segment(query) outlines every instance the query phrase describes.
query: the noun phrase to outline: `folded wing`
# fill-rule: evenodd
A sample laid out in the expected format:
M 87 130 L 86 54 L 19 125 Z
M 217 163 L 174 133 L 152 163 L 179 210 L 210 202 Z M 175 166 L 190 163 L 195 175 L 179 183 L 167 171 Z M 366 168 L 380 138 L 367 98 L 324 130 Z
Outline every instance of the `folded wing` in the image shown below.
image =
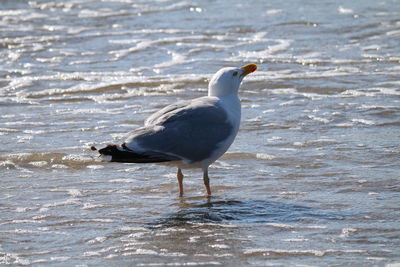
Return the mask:
M 148 118 L 145 123 L 145 127 L 132 131 L 124 144 L 126 148 L 139 154 L 154 157 L 168 158 L 172 160 L 183 160 L 189 163 L 200 161 L 210 157 L 213 152 L 218 149 L 219 144 L 228 138 L 232 133 L 233 127 L 229 121 L 225 110 L 220 106 L 217 98 L 209 97 L 204 97 L 189 101 L 185 101 L 165 107 Z

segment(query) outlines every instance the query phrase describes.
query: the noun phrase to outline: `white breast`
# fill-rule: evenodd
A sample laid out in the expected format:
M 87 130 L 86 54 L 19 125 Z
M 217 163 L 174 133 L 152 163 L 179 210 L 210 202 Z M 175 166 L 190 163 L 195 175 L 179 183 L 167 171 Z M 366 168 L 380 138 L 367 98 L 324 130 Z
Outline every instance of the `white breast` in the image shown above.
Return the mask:
M 227 113 L 228 119 L 233 126 L 232 133 L 224 140 L 218 145 L 218 149 L 214 152 L 212 156 L 208 159 L 204 163 L 208 165 L 214 162 L 226 152 L 229 148 L 233 142 L 238 132 L 240 124 L 241 116 L 241 106 L 240 101 L 237 94 L 234 94 L 226 96 L 220 97 L 220 103 L 221 105 Z

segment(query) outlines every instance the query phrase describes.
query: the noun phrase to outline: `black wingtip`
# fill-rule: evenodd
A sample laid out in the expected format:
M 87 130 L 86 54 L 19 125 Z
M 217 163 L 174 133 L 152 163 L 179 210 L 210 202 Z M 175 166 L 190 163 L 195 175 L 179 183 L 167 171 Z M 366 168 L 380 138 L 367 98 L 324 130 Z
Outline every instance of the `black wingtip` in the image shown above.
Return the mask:
M 113 145 L 109 144 L 107 146 L 103 148 L 98 150 L 99 153 L 103 155 L 111 155 L 111 156 L 115 154 L 119 154 L 124 151 L 120 151 L 117 147 L 117 145 Z
M 93 151 L 96 151 L 98 149 L 94 146 L 92 146 L 89 148 Z
M 112 145 L 110 144 L 105 147 L 98 150 L 101 155 L 105 155 L 113 157 L 109 160 L 113 162 L 134 163 L 151 163 L 171 161 L 174 160 L 169 156 L 159 155 L 155 156 L 142 154 L 141 153 L 137 153 L 129 149 L 125 144 L 120 145 Z

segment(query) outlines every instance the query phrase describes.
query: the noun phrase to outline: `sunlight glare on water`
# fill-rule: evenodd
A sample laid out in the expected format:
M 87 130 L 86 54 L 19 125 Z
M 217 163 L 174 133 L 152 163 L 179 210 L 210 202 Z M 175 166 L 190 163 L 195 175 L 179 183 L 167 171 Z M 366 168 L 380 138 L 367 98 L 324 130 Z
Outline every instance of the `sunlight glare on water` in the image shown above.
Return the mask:
M 399 156 L 400 146 L 400 49 L 400 2 L 394 0 L 350 2 L 346 1 L 113 1 L 15 1 L 0 1 L 0 265 L 123 266 L 163 265 L 288 266 L 342 265 L 396 266 L 400 263 Z M 206 199 L 200 170 L 185 171 L 185 197 L 179 198 L 174 168 L 155 165 L 101 163 L 89 147 L 120 142 L 128 131 L 140 127 L 148 116 L 158 109 L 172 102 L 206 95 L 209 77 L 223 67 L 249 64 L 256 63 L 260 69 L 247 77 L 241 86 L 242 118 L 240 131 L 230 150 L 209 168 L 214 197 Z

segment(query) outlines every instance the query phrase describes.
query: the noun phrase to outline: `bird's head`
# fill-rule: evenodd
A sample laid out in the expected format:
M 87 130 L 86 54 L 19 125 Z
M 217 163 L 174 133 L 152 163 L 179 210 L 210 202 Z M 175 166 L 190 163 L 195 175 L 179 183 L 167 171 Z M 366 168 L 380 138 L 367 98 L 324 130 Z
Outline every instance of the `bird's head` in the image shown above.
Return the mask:
M 229 67 L 227 68 L 223 68 L 216 73 L 212 78 L 209 83 L 208 94 L 210 96 L 224 96 L 232 94 L 237 94 L 240 86 L 241 82 L 245 76 L 253 72 L 257 69 L 257 65 L 253 64 L 249 64 L 239 68 L 233 68 Z

